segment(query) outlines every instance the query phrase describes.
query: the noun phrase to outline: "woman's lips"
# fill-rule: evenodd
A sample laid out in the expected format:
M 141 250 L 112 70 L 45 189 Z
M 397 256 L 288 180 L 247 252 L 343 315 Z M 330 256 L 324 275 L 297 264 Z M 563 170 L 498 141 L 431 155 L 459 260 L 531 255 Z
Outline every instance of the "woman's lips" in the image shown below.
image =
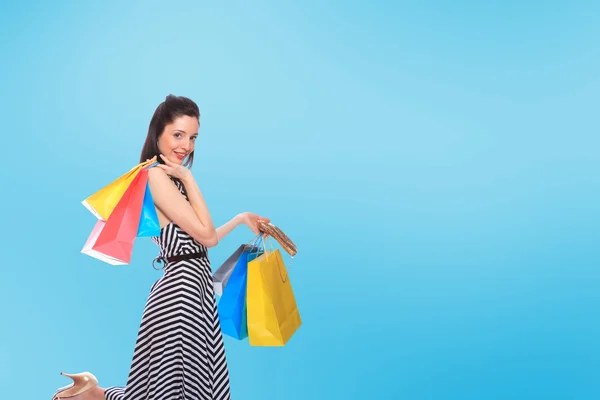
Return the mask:
M 183 160 L 185 158 L 186 154 L 184 153 L 180 153 L 174 152 L 175 155 L 181 160 Z

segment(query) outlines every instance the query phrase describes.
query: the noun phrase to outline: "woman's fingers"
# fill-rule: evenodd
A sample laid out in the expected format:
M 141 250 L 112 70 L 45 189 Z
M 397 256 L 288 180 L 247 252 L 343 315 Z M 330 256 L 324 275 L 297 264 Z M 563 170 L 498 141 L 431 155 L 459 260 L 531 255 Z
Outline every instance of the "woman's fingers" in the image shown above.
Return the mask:
M 258 217 L 257 222 L 258 223 L 262 222 L 261 221 L 267 224 L 270 223 L 270 219 L 265 217 Z
M 170 167 L 174 167 L 178 164 L 173 163 L 173 161 L 171 161 L 165 156 L 161 154 L 160 156 L 161 156 L 164 161 L 165 159 L 165 164 L 166 164 Z
M 162 154 L 160 154 L 161 157 L 167 165 L 172 166 L 172 162 L 171 162 Z

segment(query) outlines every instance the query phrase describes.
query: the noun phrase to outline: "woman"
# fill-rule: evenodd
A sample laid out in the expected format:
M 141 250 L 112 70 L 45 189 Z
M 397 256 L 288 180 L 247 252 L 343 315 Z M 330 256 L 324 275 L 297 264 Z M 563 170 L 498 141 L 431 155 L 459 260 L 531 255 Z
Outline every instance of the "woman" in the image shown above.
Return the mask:
M 184 97 L 169 95 L 157 108 L 152 118 L 140 159 L 140 163 L 156 156 L 159 164 L 149 169 L 148 179 L 161 228 L 160 236 L 151 238 L 161 248 L 157 259 L 163 262 L 164 273 L 152 286 L 143 314 L 126 387 L 101 388 L 93 375 L 88 372 L 76 374 L 61 374 L 73 379 L 73 383 L 58 390 L 52 399 L 89 400 L 105 400 L 230 399 L 228 370 L 213 288 L 210 262 L 206 252 L 240 224 L 246 224 L 257 236 L 259 220 L 270 221 L 250 212 L 241 213 L 222 226 L 215 228 L 201 192 L 189 168 L 193 164 L 195 142 L 198 136 L 199 124 L 199 108 L 193 101 Z

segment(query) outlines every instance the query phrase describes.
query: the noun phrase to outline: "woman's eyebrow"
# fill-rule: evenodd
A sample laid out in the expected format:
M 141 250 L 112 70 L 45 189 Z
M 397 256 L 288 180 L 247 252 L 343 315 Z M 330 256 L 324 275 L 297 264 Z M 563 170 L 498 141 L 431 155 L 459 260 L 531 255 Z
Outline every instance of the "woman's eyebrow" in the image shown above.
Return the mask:
M 175 129 L 174 131 L 179 131 L 184 133 L 186 134 L 188 133 L 183 130 L 179 129 Z M 194 135 L 198 135 L 198 133 L 193 133 L 195 134 L 191 134 Z

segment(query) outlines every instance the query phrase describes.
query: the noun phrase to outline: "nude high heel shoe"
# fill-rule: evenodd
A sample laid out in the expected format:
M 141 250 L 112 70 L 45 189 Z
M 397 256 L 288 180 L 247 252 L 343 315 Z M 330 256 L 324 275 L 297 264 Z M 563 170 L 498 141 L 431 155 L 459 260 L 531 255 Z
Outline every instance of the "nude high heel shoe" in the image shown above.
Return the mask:
M 52 398 L 52 400 L 59 400 L 64 399 L 77 400 L 78 396 L 79 395 L 93 388 L 98 386 L 98 382 L 95 376 L 88 372 L 84 372 L 76 374 L 69 374 L 61 372 L 61 375 L 66 376 L 72 379 L 73 383 L 67 386 L 58 389 Z

